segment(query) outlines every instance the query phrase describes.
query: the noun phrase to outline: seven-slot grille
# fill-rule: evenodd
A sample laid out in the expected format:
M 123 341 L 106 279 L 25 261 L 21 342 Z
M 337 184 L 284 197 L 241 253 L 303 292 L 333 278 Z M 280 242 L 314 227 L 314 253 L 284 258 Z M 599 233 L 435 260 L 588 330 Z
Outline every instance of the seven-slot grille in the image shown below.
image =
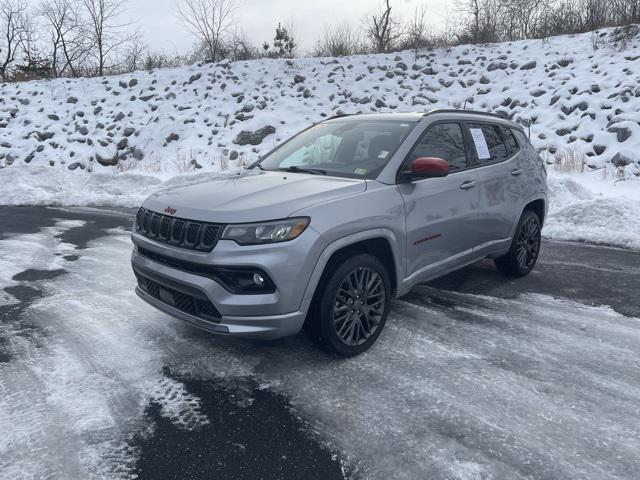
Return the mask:
M 140 207 L 136 215 L 136 231 L 140 234 L 156 241 L 187 249 L 210 252 L 214 248 L 223 229 L 223 225 L 193 221 L 161 214 Z

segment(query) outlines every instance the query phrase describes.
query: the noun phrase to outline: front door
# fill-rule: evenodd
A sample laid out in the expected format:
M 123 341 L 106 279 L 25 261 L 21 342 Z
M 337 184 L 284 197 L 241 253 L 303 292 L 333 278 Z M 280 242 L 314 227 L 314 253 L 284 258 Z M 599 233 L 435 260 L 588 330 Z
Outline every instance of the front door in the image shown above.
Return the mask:
M 402 168 L 408 169 L 413 160 L 420 157 L 437 157 L 449 161 L 449 175 L 445 177 L 416 180 L 410 183 L 402 183 L 397 186 L 404 199 L 406 220 L 407 262 L 407 274 L 410 281 L 418 278 L 427 277 L 457 265 L 472 257 L 471 249 L 477 244 L 475 232 L 477 227 L 478 181 L 477 175 L 466 148 L 461 124 L 457 122 L 441 122 L 429 126 L 409 154 Z

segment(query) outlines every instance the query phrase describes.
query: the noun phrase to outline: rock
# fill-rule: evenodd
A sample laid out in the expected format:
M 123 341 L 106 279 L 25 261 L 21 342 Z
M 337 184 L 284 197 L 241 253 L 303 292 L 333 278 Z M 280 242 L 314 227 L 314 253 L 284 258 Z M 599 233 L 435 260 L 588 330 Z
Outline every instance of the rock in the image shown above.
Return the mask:
M 25 157 L 24 162 L 26 163 L 30 163 L 33 159 L 35 156 L 36 155 L 32 152 Z
M 294 77 L 294 84 L 296 84 L 304 82 L 306 79 L 307 78 L 299 74 L 296 74 Z
M 50 120 L 57 121 L 60 119 L 58 115 L 53 114 L 49 114 L 51 115 L 48 115 L 48 117 Z
M 537 66 L 537 62 L 536 61 L 532 61 L 525 64 L 520 67 L 521 70 L 529 70 L 534 68 Z
M 239 153 L 235 150 L 231 150 L 229 158 L 231 159 L 229 160 L 237 160 L 239 156 Z
M 147 95 L 139 97 L 139 99 L 146 102 L 150 100 L 156 96 L 155 94 L 149 94 L 151 95 Z
M 233 141 L 233 143 L 242 146 L 250 144 L 255 146 L 261 144 L 264 139 L 268 136 L 276 132 L 276 130 L 273 126 L 267 125 L 253 132 L 249 131 L 241 131 L 236 137 Z
M 130 153 L 134 159 L 139 160 L 137 161 L 143 160 L 144 156 L 144 152 L 138 148 L 135 148 L 130 151 Z
M 488 71 L 503 70 L 507 69 L 509 65 L 507 63 L 503 62 L 493 62 L 488 65 L 487 69 Z
M 129 81 L 128 85 L 130 88 L 135 87 L 138 83 L 137 79 L 134 78 Z
M 115 123 L 116 122 L 120 122 L 123 119 L 125 118 L 125 114 L 123 112 L 119 112 L 114 118 Z
M 175 141 L 179 140 L 179 135 L 175 133 L 173 133 L 169 135 L 165 140 L 167 144 L 173 142 L 171 141 Z
M 79 168 L 83 170 L 85 169 L 84 163 L 83 165 L 81 162 L 74 162 L 70 164 L 69 164 L 67 168 L 72 171 L 77 169 L 78 168 Z
M 566 128 L 562 128 L 555 131 L 558 136 L 565 136 L 571 133 L 573 131 L 570 129 Z
M 96 160 L 100 165 L 105 166 L 113 166 L 117 165 L 119 158 L 118 154 L 116 153 L 113 157 L 109 158 L 104 158 L 100 156 L 100 155 L 96 153 L 95 158 L 96 156 Z
M 606 146 L 599 145 L 595 145 L 594 144 L 593 149 L 596 154 L 596 155 L 600 155 L 606 151 Z
M 303 98 L 308 98 L 312 96 L 311 91 L 307 88 L 306 87 L 303 91 Z
M 536 90 L 530 94 L 534 97 L 539 97 L 545 94 L 546 92 L 545 90 L 539 89 L 541 90 Z
M 119 86 L 124 89 L 128 88 L 128 84 L 127 83 L 123 81 L 119 81 Z
M 401 62 L 396 63 L 396 68 L 402 70 L 402 71 L 406 71 L 408 69 L 407 65 L 403 62 L 399 61 Z
M 97 115 L 104 109 L 100 106 L 98 106 L 94 108 L 93 113 L 95 115 Z
M 88 135 L 89 132 L 87 127 L 85 126 L 83 126 L 79 128 L 78 131 L 80 134 L 85 136 Z
M 617 137 L 618 142 L 622 143 L 626 141 L 627 139 L 631 137 L 632 133 L 630 129 L 626 127 L 613 127 L 608 129 L 608 131 L 612 133 L 615 132 Z
M 377 99 L 375 103 L 375 107 L 378 108 L 383 108 L 387 107 L 386 103 L 382 100 L 381 99 Z
M 625 155 L 620 153 L 618 153 L 611 159 L 611 163 L 615 166 L 619 168 L 624 167 L 633 163 L 632 159 L 631 159 Z
M 73 96 L 69 96 L 66 101 L 66 103 L 75 104 L 76 104 L 78 100 L 77 98 Z
M 199 74 L 195 74 L 190 77 L 188 83 L 191 84 L 196 81 L 200 79 L 201 77 L 201 73 L 197 73 Z
M 38 140 L 38 141 L 43 142 L 50 139 L 54 136 L 54 133 L 52 132 L 36 132 L 36 136 Z
M 125 137 L 129 137 L 135 132 L 135 128 L 131 127 L 126 127 L 123 132 L 123 133 Z
M 116 148 L 119 150 L 124 150 L 128 145 L 128 138 L 124 137 L 126 138 L 122 138 L 116 145 Z

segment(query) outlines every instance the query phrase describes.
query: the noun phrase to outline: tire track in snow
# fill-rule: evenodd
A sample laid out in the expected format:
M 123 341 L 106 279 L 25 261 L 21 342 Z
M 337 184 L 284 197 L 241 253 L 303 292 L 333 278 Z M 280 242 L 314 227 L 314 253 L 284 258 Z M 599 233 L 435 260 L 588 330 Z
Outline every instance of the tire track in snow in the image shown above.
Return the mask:
M 133 478 L 137 452 L 129 445 L 133 434 L 145 429 L 143 414 L 148 401 L 158 402 L 165 414 L 181 428 L 196 429 L 209 421 L 199 408 L 199 400 L 186 392 L 181 384 L 163 375 L 163 351 L 155 346 L 155 337 L 171 335 L 171 324 L 158 322 L 155 313 L 140 305 L 132 290 L 128 261 L 113 262 L 128 246 L 128 236 L 120 230 L 84 252 L 77 261 L 64 263 L 67 273 L 52 282 L 35 282 L 46 293 L 26 308 L 21 319 L 7 318 L 1 327 L 8 338 L 14 358 L 0 366 L 0 387 L 3 393 L 0 403 L 0 431 L 8 432 L 0 443 L 0 465 L 3 478 Z M 36 234 L 20 235 L 0 241 L 0 259 L 17 258 L 17 263 L 6 264 L 0 282 L 3 287 L 16 284 L 15 274 L 28 269 L 50 270 L 63 265 L 62 255 L 73 251 L 73 245 L 61 243 L 57 237 L 66 229 L 82 226 L 82 222 L 63 221 Z M 37 341 L 20 334 L 19 328 L 11 326 L 25 319 L 39 328 Z M 115 305 L 132 315 L 121 319 L 113 315 Z

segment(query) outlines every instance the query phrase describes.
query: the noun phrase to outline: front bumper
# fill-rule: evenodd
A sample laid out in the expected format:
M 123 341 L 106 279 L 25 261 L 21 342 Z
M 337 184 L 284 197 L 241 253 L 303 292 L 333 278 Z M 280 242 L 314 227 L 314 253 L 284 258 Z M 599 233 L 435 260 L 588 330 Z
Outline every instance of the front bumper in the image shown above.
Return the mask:
M 135 245 L 162 255 L 211 266 L 249 266 L 262 268 L 276 285 L 276 291 L 271 293 L 249 294 L 233 294 L 213 279 L 168 266 L 142 255 L 134 248 L 131 260 L 134 271 L 138 277 L 139 283 L 136 293 L 147 303 L 172 316 L 212 333 L 250 338 L 273 339 L 296 334 L 302 327 L 306 314 L 306 308 L 303 298 L 317 259 L 324 247 L 324 240 L 312 230 L 308 230 L 297 239 L 286 244 L 263 245 L 252 247 L 241 247 L 230 241 L 220 241 L 213 251 L 207 254 L 195 253 L 158 243 L 134 233 L 132 239 Z M 214 311 L 216 315 L 202 315 L 200 306 L 210 302 L 208 313 Z M 145 279 L 152 281 L 155 289 L 148 291 Z M 184 296 L 189 296 L 187 309 L 182 302 Z M 180 297 L 181 301 L 174 301 L 171 292 Z

